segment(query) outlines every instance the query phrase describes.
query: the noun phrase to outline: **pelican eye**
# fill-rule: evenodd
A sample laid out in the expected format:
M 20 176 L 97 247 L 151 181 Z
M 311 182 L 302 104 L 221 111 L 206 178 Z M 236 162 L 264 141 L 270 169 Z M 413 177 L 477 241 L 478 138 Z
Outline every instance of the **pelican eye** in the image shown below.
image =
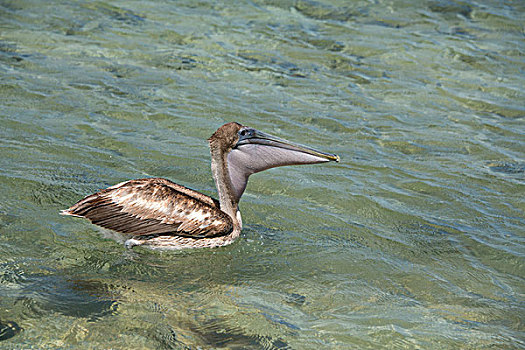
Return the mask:
M 245 129 L 242 130 L 238 133 L 242 136 L 250 135 L 252 133 L 249 130 Z

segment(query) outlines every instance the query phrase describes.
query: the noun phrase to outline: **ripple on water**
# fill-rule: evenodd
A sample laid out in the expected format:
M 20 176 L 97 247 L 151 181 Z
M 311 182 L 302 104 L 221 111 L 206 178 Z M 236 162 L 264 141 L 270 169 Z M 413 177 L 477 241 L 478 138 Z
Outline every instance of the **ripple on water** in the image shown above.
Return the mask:
M 515 162 L 516 163 L 510 162 L 491 162 L 487 164 L 487 165 L 491 171 L 498 173 L 500 173 L 510 175 L 521 175 L 525 173 L 525 163 Z M 525 179 L 523 176 L 522 175 L 522 179 Z

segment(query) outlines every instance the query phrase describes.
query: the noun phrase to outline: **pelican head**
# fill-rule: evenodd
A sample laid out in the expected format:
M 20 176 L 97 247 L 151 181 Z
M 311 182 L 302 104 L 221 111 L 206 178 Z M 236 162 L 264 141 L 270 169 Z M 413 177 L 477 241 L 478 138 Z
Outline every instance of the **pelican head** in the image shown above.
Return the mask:
M 316 150 L 312 148 L 291 142 L 238 123 L 233 122 L 224 125 L 217 130 L 209 139 L 212 156 L 217 152 L 221 153 L 227 177 L 230 179 L 231 191 L 235 201 L 238 202 L 246 187 L 249 176 L 258 172 L 275 167 L 289 165 L 312 164 L 333 161 L 339 162 L 340 158 L 336 155 Z

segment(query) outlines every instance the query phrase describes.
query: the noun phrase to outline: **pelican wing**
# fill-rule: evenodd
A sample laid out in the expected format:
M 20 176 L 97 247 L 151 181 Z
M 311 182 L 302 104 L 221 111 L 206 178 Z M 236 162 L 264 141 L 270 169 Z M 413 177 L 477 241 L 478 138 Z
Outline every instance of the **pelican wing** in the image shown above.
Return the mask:
M 212 198 L 167 180 L 159 178 L 151 178 L 127 181 L 100 191 L 81 200 L 69 209 L 62 211 L 62 214 L 88 218 L 93 223 L 112 230 L 134 236 L 143 235 L 177 235 L 198 238 L 221 236 L 229 234 L 233 229 L 232 219 L 225 213 L 220 210 L 218 202 Z

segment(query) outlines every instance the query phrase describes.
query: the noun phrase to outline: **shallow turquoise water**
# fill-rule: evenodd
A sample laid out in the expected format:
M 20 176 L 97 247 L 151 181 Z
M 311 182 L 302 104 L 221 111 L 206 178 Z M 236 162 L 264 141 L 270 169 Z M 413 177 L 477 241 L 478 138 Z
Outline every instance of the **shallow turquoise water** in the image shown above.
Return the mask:
M 525 186 L 525 7 L 522 2 L 414 1 L 344 1 L 164 2 L 48 2 L 0 0 L 0 336 L 1 348 L 127 349 L 190 348 L 316 349 L 383 348 L 434 349 L 525 348 L 524 326 Z M 158 175 L 215 196 L 206 140 L 217 127 L 231 120 L 341 156 L 340 164 L 277 168 L 252 177 L 241 203 L 245 229 L 237 243 L 220 249 L 171 252 L 128 250 L 85 221 L 59 216 L 58 212 L 91 192 L 128 179 Z M 19 326 L 1 333 L 9 321 Z

